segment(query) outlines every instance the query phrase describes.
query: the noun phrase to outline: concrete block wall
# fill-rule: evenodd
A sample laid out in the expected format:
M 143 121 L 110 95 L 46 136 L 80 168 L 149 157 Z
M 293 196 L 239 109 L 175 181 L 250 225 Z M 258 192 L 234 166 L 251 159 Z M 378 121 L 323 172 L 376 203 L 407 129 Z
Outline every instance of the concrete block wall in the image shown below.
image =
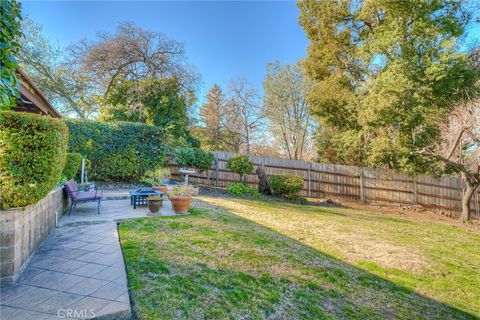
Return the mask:
M 36 203 L 25 207 L 0 210 L 0 285 L 14 283 L 22 273 L 32 256 L 56 226 L 56 220 L 61 217 L 68 205 L 68 200 L 62 187 L 49 192 L 47 196 Z

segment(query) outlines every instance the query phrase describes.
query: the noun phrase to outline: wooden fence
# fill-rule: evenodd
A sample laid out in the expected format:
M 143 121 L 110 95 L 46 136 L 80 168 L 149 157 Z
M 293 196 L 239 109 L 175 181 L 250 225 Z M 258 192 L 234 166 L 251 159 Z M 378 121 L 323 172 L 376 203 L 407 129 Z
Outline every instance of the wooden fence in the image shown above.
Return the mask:
M 290 174 L 303 177 L 305 182 L 300 195 L 305 197 L 342 199 L 367 203 L 389 203 L 413 205 L 418 205 L 433 209 L 440 209 L 454 213 L 461 212 L 461 199 L 464 191 L 461 179 L 456 175 L 444 175 L 439 177 L 421 174 L 414 176 L 386 169 L 357 167 L 272 158 L 249 157 L 255 167 L 259 166 L 263 167 L 267 175 L 278 174 Z M 239 181 L 239 176 L 226 168 L 227 161 L 235 153 L 221 152 L 215 152 L 215 163 L 211 170 L 203 174 L 195 176 L 190 176 L 191 182 L 201 184 L 221 187 L 225 187 L 230 183 Z M 480 206 L 479 199 L 479 191 L 473 196 L 471 208 L 473 212 L 477 213 Z M 258 185 L 258 176 L 254 172 L 246 176 L 246 182 L 252 185 Z M 169 163 L 173 178 L 179 178 L 178 168 L 175 163 Z

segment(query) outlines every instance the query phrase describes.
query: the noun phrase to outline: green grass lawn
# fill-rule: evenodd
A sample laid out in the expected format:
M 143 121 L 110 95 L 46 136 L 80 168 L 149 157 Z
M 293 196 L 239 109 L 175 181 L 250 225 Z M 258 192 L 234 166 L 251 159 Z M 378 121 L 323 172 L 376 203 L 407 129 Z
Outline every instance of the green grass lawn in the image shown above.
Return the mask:
M 480 233 L 442 224 L 412 221 L 394 216 L 357 210 L 295 205 L 285 203 L 202 196 L 189 216 L 141 219 L 123 222 L 120 227 L 121 242 L 128 269 L 128 278 L 136 314 L 139 319 L 339 319 L 391 318 L 406 319 L 475 319 L 480 317 Z

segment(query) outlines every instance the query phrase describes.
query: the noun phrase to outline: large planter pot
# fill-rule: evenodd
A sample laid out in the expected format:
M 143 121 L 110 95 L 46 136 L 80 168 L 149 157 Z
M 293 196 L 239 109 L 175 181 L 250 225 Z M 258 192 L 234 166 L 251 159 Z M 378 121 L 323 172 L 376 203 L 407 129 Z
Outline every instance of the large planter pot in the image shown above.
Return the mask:
M 172 206 L 176 214 L 182 214 L 187 213 L 192 199 L 191 197 L 170 197 L 170 201 L 172 202 Z
M 151 215 L 158 215 L 159 212 L 162 207 L 163 203 L 163 199 L 147 199 L 147 201 L 148 207 L 151 213 Z

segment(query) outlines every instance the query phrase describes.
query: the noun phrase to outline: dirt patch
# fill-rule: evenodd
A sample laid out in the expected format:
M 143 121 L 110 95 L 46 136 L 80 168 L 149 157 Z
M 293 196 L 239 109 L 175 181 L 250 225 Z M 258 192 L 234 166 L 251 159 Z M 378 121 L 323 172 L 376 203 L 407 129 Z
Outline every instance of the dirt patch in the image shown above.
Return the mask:
M 344 233 L 333 230 L 328 233 L 329 244 L 339 252 L 345 256 L 347 260 L 353 262 L 364 261 L 373 262 L 385 268 L 393 268 L 406 271 L 413 273 L 419 273 L 429 265 L 428 260 L 411 248 L 397 245 L 387 241 L 378 241 L 378 239 L 373 239 L 366 235 L 355 233 Z

